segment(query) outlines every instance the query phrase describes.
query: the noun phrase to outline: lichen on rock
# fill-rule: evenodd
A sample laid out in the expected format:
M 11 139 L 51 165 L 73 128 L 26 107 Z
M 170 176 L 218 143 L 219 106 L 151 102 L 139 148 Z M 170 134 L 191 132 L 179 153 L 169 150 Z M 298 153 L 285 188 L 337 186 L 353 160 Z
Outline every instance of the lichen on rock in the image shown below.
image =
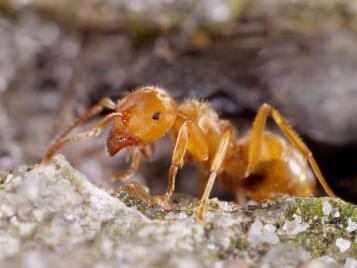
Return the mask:
M 317 267 L 316 265 L 332 267 L 355 267 L 357 252 L 356 224 L 357 220 L 357 207 L 337 199 L 285 197 L 275 201 L 266 201 L 256 205 L 240 206 L 234 203 L 221 201 L 214 198 L 209 201 L 203 224 L 197 224 L 194 219 L 198 204 L 197 199 L 181 194 L 175 195 L 169 203 L 163 206 L 158 204 L 145 188 L 135 183 L 130 183 L 115 190 L 106 189 L 91 183 L 84 175 L 72 168 L 63 157 L 58 156 L 48 165 L 37 165 L 33 167 L 20 167 L 1 178 L 0 201 L 0 267 L 118 267 L 199 267 L 287 267 Z M 333 214 L 334 209 L 339 211 L 339 215 Z

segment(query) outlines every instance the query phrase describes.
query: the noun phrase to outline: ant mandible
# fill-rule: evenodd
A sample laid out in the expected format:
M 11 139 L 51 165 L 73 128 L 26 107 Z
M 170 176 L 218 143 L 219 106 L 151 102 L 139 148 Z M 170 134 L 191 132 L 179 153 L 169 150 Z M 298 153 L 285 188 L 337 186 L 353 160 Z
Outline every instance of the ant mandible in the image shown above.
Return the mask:
M 269 198 L 274 198 L 282 194 L 305 196 L 314 195 L 315 187 L 315 181 L 307 165 L 307 159 L 314 173 L 328 196 L 334 197 L 335 195 L 326 182 L 311 152 L 308 148 L 277 110 L 267 104 L 263 104 L 256 115 L 251 131 L 239 137 L 234 131 L 232 126 L 228 121 L 220 119 L 215 110 L 206 102 L 195 100 L 187 100 L 180 105 L 176 105 L 175 101 L 163 90 L 153 86 L 146 86 L 136 90 L 116 103 L 106 97 L 82 116 L 77 118 L 74 123 L 55 139 L 43 158 L 43 163 L 47 162 L 64 146 L 70 143 L 98 136 L 108 123 L 112 122 L 112 126 L 106 141 L 106 149 L 111 157 L 125 147 L 133 156 L 133 162 L 126 174 L 114 178 L 120 180 L 128 179 L 139 169 L 141 156 L 147 156 L 146 146 L 151 145 L 166 133 L 171 132 L 175 145 L 168 176 L 168 185 L 166 194 L 159 197 L 160 202 L 167 201 L 172 195 L 175 185 L 175 179 L 178 169 L 186 162 L 197 161 L 199 168 L 199 181 L 202 189 L 209 171 L 209 177 L 201 199 L 196 218 L 197 223 L 202 220 L 205 208 L 207 202 L 217 175 L 220 174 L 225 185 L 232 191 L 240 196 L 245 195 L 257 201 Z M 68 137 L 69 132 L 79 125 L 100 113 L 105 107 L 114 111 L 102 119 L 90 130 Z M 266 120 L 269 113 L 291 144 L 289 144 L 278 135 L 265 130 Z

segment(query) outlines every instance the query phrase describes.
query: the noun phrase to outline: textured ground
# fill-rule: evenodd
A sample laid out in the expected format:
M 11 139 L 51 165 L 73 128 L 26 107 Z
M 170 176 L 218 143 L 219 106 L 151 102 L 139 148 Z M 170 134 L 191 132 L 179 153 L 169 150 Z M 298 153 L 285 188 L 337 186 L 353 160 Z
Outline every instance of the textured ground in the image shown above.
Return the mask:
M 63 157 L 57 156 L 52 164 L 29 167 L 20 167 L 3 177 L 0 192 L 0 267 L 114 267 L 185 267 L 340 267 L 353 268 L 357 267 L 357 207 L 337 199 L 321 198 L 301 198 L 285 197 L 275 202 L 267 201 L 260 204 L 241 207 L 235 204 L 212 199 L 209 203 L 203 224 L 194 223 L 194 217 L 198 202 L 190 197 L 177 194 L 169 205 L 160 208 L 143 189 L 135 184 L 129 184 L 117 190 L 108 190 L 93 184 L 83 175 L 71 167 Z

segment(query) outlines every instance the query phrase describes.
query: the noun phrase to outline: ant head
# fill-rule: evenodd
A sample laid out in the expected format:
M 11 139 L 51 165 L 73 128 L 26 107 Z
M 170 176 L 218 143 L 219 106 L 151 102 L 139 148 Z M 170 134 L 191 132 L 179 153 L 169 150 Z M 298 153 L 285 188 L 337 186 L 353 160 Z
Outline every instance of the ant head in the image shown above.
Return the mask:
M 177 114 L 176 103 L 164 90 L 151 86 L 146 86 L 133 92 L 123 99 L 119 101 L 116 108 L 117 112 L 123 113 L 123 118 L 114 122 L 113 128 L 107 140 L 107 148 L 109 153 L 113 155 L 121 149 L 127 146 L 132 146 L 146 144 L 153 142 L 166 133 L 173 126 Z

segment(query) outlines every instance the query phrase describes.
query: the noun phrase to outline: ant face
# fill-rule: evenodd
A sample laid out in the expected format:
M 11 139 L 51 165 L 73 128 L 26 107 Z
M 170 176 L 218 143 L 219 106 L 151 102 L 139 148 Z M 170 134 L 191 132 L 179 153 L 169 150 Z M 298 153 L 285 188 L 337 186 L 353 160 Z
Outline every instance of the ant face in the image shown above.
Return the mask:
M 177 113 L 176 104 L 172 98 L 164 91 L 155 87 L 145 87 L 135 91 L 119 102 L 116 108 L 117 111 L 123 113 L 123 118 L 114 122 L 114 125 L 107 142 L 109 146 L 109 153 L 114 154 L 119 150 L 127 146 L 152 143 L 166 133 L 173 126 Z
M 166 133 L 172 126 L 176 118 L 177 111 L 176 110 L 176 105 L 174 101 L 165 91 L 151 87 L 145 87 L 134 92 L 130 95 L 127 98 L 124 102 L 130 106 L 128 110 L 128 118 L 124 123 L 129 134 L 141 140 L 145 143 L 149 143 L 154 141 Z

